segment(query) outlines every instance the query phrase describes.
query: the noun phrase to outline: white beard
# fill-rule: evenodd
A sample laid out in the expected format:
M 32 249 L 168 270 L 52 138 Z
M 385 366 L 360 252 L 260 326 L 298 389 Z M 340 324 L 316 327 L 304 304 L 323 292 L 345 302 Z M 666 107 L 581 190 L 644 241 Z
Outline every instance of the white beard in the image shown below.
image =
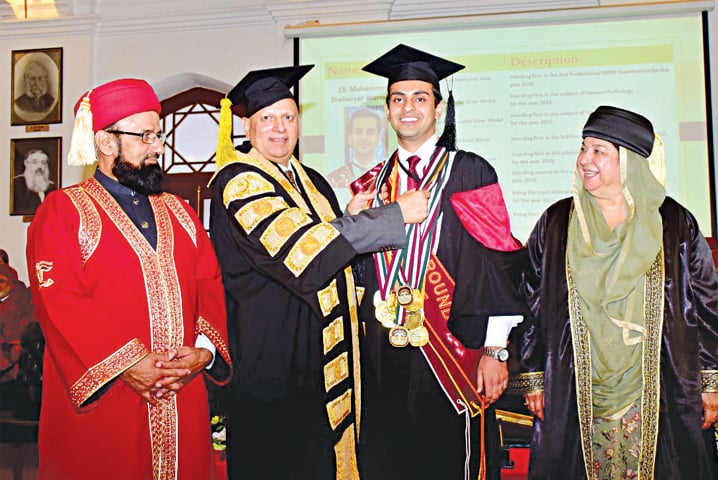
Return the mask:
M 24 176 L 28 190 L 38 193 L 43 194 L 47 191 L 51 182 L 50 181 L 46 172 L 41 171 L 39 172 L 31 172 L 26 170 L 24 173 Z

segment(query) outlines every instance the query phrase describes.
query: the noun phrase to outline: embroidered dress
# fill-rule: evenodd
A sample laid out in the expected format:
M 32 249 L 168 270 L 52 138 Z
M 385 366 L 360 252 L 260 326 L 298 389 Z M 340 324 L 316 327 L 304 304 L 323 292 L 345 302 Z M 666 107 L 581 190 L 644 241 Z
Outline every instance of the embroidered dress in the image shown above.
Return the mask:
M 638 403 L 634 403 L 624 415 L 617 418 L 602 419 L 597 417 L 592 420 L 592 445 L 594 453 L 593 476 L 597 479 L 613 480 L 634 479 L 638 477 L 638 467 L 641 448 L 641 424 L 640 407 Z
M 642 358 L 643 366 L 642 382 L 640 478 L 682 480 L 718 478 L 718 459 L 713 431 L 701 429 L 703 407 L 701 400 L 701 391 L 714 391 L 718 374 L 718 280 L 707 243 L 701 234 L 695 218 L 683 207 L 668 196 L 659 210 L 662 221 L 662 255 L 646 274 L 646 291 L 643 302 L 647 332 Z M 541 217 L 527 243 L 530 265 L 525 280 L 530 305 L 536 314 L 540 314 L 537 325 L 526 330 L 521 362 L 526 370 L 524 392 L 544 388 L 545 397 L 544 422 L 534 421 L 529 479 L 586 478 L 598 459 L 592 448 L 591 372 L 587 330 L 575 323 L 580 317 L 575 291 L 567 278 L 566 242 L 572 199 L 566 198 L 552 205 Z

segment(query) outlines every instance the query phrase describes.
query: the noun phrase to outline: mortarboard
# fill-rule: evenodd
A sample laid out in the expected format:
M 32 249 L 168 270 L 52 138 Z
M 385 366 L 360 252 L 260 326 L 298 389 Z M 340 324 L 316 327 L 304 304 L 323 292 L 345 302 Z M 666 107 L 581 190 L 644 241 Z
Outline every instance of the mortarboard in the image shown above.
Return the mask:
M 362 70 L 388 79 L 388 87 L 397 82 L 407 80 L 416 80 L 428 82 L 434 87 L 434 93 L 438 100 L 442 100 L 439 81 L 465 68 L 465 66 L 403 44 L 399 44 L 383 55 L 363 67 Z M 455 150 L 455 118 L 453 93 L 449 91 L 445 124 L 445 130 L 437 144 L 445 147 L 450 150 Z
M 429 82 L 439 91 L 439 81 L 465 68 L 465 66 L 403 44 L 400 44 L 362 68 L 366 72 L 388 78 L 388 86 L 399 81 L 408 80 L 419 80 Z
M 218 170 L 234 160 L 237 155 L 231 139 L 232 123 L 232 105 L 239 106 L 243 117 L 250 117 L 255 113 L 266 107 L 271 105 L 280 100 L 293 97 L 289 89 L 301 79 L 315 65 L 304 65 L 300 66 L 281 67 L 251 71 L 220 101 L 220 117 L 217 150 L 215 160 Z
M 67 163 L 71 165 L 90 165 L 97 160 L 94 143 L 94 133 L 113 124 L 122 119 L 134 114 L 149 111 L 153 111 L 161 115 L 161 104 L 156 94 L 150 84 L 144 80 L 131 78 L 114 80 L 98 86 L 82 94 L 73 108 L 76 116 Z
M 637 153 L 646 158 L 651 154 L 655 137 L 653 127 L 650 121 L 641 115 L 621 108 L 610 106 L 600 106 L 588 117 L 581 136 L 599 138 L 624 147 Z
M 244 116 L 250 117 L 258 111 L 280 100 L 293 97 L 289 89 L 299 81 L 315 65 L 303 65 L 301 66 L 283 67 L 251 71 L 227 94 L 227 98 L 236 106 L 243 106 Z

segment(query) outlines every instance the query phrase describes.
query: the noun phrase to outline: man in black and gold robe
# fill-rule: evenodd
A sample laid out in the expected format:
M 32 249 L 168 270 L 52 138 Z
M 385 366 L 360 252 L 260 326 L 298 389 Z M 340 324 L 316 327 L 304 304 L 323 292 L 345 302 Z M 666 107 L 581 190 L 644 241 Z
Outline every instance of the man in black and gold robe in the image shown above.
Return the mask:
M 361 426 L 360 329 L 357 313 L 358 298 L 350 263 L 355 255 L 384 248 L 395 248 L 404 243 L 404 222 L 411 223 L 425 219 L 428 200 L 423 192 L 415 192 L 381 208 L 359 211 L 371 196 L 358 196 L 348 206 L 349 215 L 343 216 L 329 184 L 319 173 L 300 164 L 293 156 L 299 133 L 298 105 L 288 89 L 313 66 L 300 66 L 250 72 L 222 101 L 222 117 L 211 213 L 211 237 L 221 265 L 227 298 L 230 340 L 237 367 L 231 387 L 231 407 L 228 413 L 228 462 L 230 479 L 356 479 L 359 475 L 356 447 Z M 235 152 L 231 143 L 229 103 L 245 107 L 243 126 L 253 148 L 247 153 Z

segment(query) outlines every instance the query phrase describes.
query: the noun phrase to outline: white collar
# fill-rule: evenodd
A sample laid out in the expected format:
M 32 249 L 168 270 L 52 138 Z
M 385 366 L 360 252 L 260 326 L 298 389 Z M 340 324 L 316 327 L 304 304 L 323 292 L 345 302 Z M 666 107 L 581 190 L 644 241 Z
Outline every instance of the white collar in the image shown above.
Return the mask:
M 296 173 L 292 167 L 291 164 L 291 159 L 286 166 L 280 163 L 275 163 L 276 166 L 284 173 L 291 170 L 294 173 Z
M 416 167 L 417 171 L 421 174 L 423 173 L 431 158 L 436 148 L 436 143 L 438 140 L 436 136 L 432 136 L 423 143 L 415 152 L 409 152 L 400 146 L 398 148 L 398 157 L 401 164 L 408 167 L 408 163 L 407 158 L 412 155 L 416 155 L 421 158 Z
M 436 136 L 432 136 L 424 142 L 415 152 L 410 152 L 400 146 L 398 148 L 398 154 L 399 160 L 405 163 L 407 158 L 412 155 L 418 155 L 421 159 L 420 164 L 424 164 L 431 156 L 436 148 L 436 144 L 438 140 Z

